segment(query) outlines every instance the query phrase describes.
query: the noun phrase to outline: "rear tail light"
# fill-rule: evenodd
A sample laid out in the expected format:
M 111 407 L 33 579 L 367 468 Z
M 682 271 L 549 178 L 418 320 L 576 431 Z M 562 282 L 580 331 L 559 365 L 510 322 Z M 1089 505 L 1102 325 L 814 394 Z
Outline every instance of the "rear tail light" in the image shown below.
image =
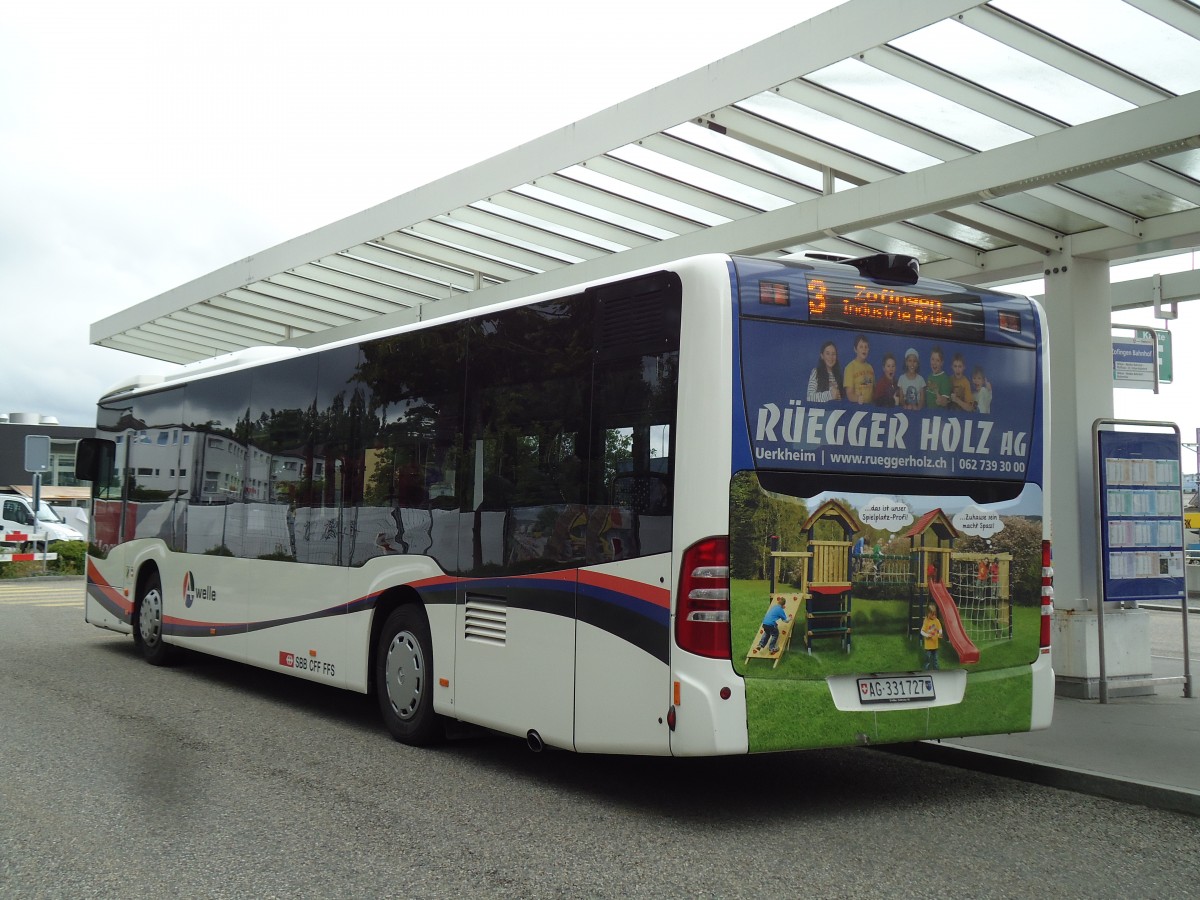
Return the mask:
M 1042 575 L 1041 600 L 1040 648 L 1047 653 L 1051 644 L 1051 628 L 1053 612 L 1053 575 L 1051 542 L 1047 540 L 1042 542 Z
M 683 557 L 675 620 L 675 637 L 679 648 L 698 655 L 712 658 L 729 659 L 731 654 L 729 592 L 729 554 L 727 537 L 711 537 L 696 543 L 686 550 Z

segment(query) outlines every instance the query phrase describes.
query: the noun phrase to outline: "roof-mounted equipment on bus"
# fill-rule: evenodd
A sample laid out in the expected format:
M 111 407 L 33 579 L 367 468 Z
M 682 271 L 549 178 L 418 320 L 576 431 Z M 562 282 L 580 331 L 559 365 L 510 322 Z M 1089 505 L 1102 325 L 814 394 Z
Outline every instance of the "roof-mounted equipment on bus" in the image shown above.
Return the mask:
M 897 254 L 877 254 L 864 257 L 844 260 L 842 262 L 855 268 L 864 276 L 877 280 L 905 284 L 915 284 L 919 278 L 919 260 L 914 257 Z
M 114 385 L 102 395 L 102 399 L 109 398 L 136 391 L 162 383 L 165 377 L 161 375 L 138 375 L 122 381 Z
M 854 258 L 847 254 L 816 250 L 804 250 L 774 258 L 778 260 L 787 262 L 808 261 L 845 263 Z

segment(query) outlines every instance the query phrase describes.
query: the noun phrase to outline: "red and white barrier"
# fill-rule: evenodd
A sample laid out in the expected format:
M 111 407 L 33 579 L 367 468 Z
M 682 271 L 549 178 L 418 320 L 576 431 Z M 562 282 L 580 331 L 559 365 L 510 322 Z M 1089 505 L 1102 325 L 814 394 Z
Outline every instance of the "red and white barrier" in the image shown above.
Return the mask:
M 35 561 L 45 561 L 54 560 L 58 558 L 56 553 L 38 552 L 17 552 L 22 545 L 32 542 L 45 542 L 47 537 L 45 534 L 32 534 L 16 531 L 10 531 L 5 533 L 0 533 L 0 562 Z M 5 545 L 16 545 L 11 547 Z

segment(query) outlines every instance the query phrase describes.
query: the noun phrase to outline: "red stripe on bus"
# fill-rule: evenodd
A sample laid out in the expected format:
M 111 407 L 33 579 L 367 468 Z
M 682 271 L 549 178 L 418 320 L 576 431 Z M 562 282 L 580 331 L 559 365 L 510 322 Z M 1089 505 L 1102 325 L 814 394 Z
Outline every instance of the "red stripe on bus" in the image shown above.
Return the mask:
M 661 588 L 630 579 L 591 571 L 579 570 L 579 583 L 601 588 L 630 596 L 668 610 L 670 606 L 670 590 Z

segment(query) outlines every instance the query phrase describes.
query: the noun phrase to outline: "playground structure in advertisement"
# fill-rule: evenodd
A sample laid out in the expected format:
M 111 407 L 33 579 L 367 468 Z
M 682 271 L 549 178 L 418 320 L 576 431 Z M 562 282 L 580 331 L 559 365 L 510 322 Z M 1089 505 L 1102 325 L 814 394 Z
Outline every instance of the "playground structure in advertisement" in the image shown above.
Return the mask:
M 816 646 L 833 647 L 849 656 L 853 652 L 855 601 L 861 609 L 872 602 L 861 597 L 870 592 L 905 598 L 908 607 L 904 634 L 914 646 L 920 642 L 921 625 L 928 602 L 935 603 L 946 639 L 962 667 L 980 662 L 980 645 L 1011 640 L 1013 627 L 1010 583 L 1011 553 L 956 552 L 955 543 L 961 534 L 941 508 L 927 512 L 900 534 L 910 548 L 906 554 L 884 554 L 880 543 L 868 554 L 853 537 L 865 531 L 852 510 L 837 500 L 827 500 L 802 525 L 807 537 L 805 551 L 775 550 L 771 552 L 772 575 L 769 605 L 781 602 L 788 619 L 780 623 L 776 653 L 764 645 L 764 632 L 761 626 L 744 657 L 748 672 L 750 660 L 766 660 L 776 669 L 789 651 L 801 649 L 811 657 Z M 781 587 L 781 566 L 795 566 L 799 581 L 790 590 Z M 840 531 L 840 539 L 827 536 Z

